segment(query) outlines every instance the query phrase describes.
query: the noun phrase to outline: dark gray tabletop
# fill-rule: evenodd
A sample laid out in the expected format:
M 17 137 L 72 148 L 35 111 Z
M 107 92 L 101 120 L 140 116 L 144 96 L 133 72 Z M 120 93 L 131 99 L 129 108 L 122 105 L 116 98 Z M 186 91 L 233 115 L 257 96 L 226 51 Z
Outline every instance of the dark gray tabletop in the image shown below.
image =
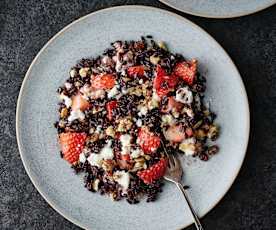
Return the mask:
M 276 229 L 276 206 L 274 202 L 276 198 L 276 5 L 259 13 L 241 18 L 222 20 L 200 18 L 177 12 L 204 28 L 208 32 L 226 49 L 238 67 L 246 87 L 250 103 L 251 117 L 251 132 L 249 145 L 245 161 L 238 177 L 229 191 L 220 203 L 208 214 L 202 219 L 207 230 L 269 230 Z M 16 101 L 22 81 L 30 63 L 37 53 L 49 39 L 66 25 L 78 18 L 91 12 L 110 6 L 126 4 L 142 4 L 156 6 L 176 12 L 155 0 L 115 0 L 111 1 L 95 0 L 32 0 L 26 1 L 0 0 L 0 7 L 0 163 L 0 229 L 79 229 L 54 211 L 39 194 L 33 186 L 24 169 L 18 152 L 15 129 L 15 119 Z M 192 227 L 187 229 L 196 229 Z

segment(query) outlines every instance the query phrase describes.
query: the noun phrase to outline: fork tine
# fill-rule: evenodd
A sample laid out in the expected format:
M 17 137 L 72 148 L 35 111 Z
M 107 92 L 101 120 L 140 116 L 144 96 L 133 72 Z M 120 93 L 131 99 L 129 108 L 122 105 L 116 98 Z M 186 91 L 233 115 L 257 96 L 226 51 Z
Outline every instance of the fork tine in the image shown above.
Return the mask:
M 175 166 L 175 163 L 173 155 L 168 155 L 169 167 L 171 168 Z

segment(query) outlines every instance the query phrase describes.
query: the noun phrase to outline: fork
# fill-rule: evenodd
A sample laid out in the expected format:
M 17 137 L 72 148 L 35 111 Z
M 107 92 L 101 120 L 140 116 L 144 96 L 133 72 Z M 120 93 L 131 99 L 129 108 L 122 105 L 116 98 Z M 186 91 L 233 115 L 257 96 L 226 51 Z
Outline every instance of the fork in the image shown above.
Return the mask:
M 183 187 L 184 186 L 180 183 L 183 172 L 183 170 L 180 162 L 178 158 L 170 154 L 170 155 L 167 153 L 165 147 L 163 143 L 162 142 L 163 147 L 168 158 L 168 167 L 164 177 L 166 180 L 174 183 L 182 193 L 188 205 L 194 220 L 195 225 L 197 229 L 198 230 L 203 230 L 203 228 L 200 222 L 198 217 L 193 208 L 185 190 Z

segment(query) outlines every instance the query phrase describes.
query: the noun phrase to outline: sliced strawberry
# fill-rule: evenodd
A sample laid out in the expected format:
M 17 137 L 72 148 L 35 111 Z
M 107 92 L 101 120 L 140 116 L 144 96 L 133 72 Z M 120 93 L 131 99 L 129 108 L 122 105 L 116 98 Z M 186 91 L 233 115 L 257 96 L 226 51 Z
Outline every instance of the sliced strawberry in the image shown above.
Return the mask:
M 113 118 L 113 111 L 116 107 L 117 109 L 117 101 L 113 100 L 115 101 L 111 101 L 107 102 L 106 106 L 107 112 L 107 116 L 109 120 L 112 120 Z
M 83 111 L 90 107 L 90 103 L 86 100 L 84 99 L 80 93 L 78 93 L 78 94 L 72 97 L 72 110 L 75 111 L 79 109 Z
M 167 140 L 173 142 L 182 142 L 185 138 L 185 130 L 183 126 L 179 125 L 172 125 L 174 126 L 170 126 L 165 132 L 164 135 Z
M 61 150 L 63 154 L 64 159 L 71 163 L 71 164 L 75 162 L 79 159 L 79 156 L 83 149 L 87 135 L 84 133 L 76 133 L 70 132 L 68 133 L 61 133 L 59 136 L 59 142 L 61 146 Z
M 150 130 L 146 127 L 143 127 L 139 129 L 138 134 L 137 142 L 143 150 L 145 154 L 150 154 L 156 151 L 160 145 L 160 137 L 149 131 Z
M 121 159 L 125 161 L 130 161 L 130 154 L 123 154 L 122 156 L 121 154 Z
M 170 91 L 174 90 L 174 89 L 178 82 L 178 77 L 174 75 L 167 75 L 164 69 L 163 69 L 158 65 L 156 69 L 156 75 L 153 81 L 153 86 L 156 90 L 157 94 L 161 97 L 167 95 Z
M 188 137 L 189 137 L 193 136 L 193 132 L 192 128 L 186 128 L 185 132 Z
M 120 159 L 118 159 L 117 162 L 120 169 L 122 169 L 129 170 L 133 168 L 133 162 L 128 161 Z
M 167 160 L 163 158 L 161 158 L 158 162 L 147 169 L 145 170 L 139 171 L 137 174 L 140 179 L 144 181 L 144 183 L 149 184 L 153 183 L 156 180 L 164 176 L 165 172 L 166 172 L 167 164 Z
M 140 66 L 133 66 L 128 68 L 127 71 L 128 75 L 131 76 L 143 76 L 145 71 L 144 68 L 144 66 L 142 65 L 138 65 Z
M 100 75 L 92 76 L 91 79 L 91 87 L 95 89 L 110 89 L 114 87 L 115 83 L 115 79 L 114 75 L 110 74 L 103 74 L 105 75 Z
M 183 106 L 183 104 L 175 100 L 173 96 L 169 97 L 168 96 L 168 101 L 166 105 L 162 106 L 161 111 L 161 112 L 166 113 L 167 113 L 173 110 L 173 107 L 176 111 L 180 111 L 180 110 Z
M 176 64 L 174 71 L 174 74 L 181 78 L 189 85 L 193 85 L 195 78 L 197 70 L 197 60 L 194 59 L 190 61 L 185 62 L 187 61 L 181 62 Z

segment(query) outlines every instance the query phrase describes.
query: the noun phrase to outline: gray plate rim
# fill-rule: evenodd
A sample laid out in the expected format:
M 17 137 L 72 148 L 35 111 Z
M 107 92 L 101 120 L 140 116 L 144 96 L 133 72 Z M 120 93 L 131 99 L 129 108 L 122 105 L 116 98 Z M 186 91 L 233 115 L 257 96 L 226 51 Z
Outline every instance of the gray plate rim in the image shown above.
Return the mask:
M 192 15 L 200 17 L 215 19 L 227 19 L 241 17 L 246 16 L 257 13 L 258 12 L 262 11 L 276 4 L 276 0 L 274 0 L 274 2 L 263 5 L 265 6 L 260 7 L 257 9 L 251 12 L 238 13 L 234 14 L 234 13 L 228 16 L 224 15 L 219 15 L 215 16 L 207 13 L 196 13 L 192 11 L 188 10 L 184 10 L 177 7 L 172 4 L 169 3 L 165 0 L 158 0 L 162 3 L 172 8 L 181 12 L 183 12 Z
M 189 20 L 179 15 L 166 10 L 155 7 L 139 5 L 126 5 L 124 6 L 119 6 L 111 7 L 99 10 L 88 14 L 72 22 L 66 26 L 62 29 L 49 40 L 41 49 L 37 54 L 31 63 L 26 73 L 21 86 L 17 101 L 16 114 L 16 137 L 19 151 L 22 162 L 24 167 L 27 174 L 34 186 L 47 203 L 56 211 L 62 216 L 74 224 L 82 228 L 86 229 L 88 228 L 72 217 L 68 217 L 60 208 L 50 201 L 48 197 L 39 187 L 34 179 L 33 179 L 31 170 L 28 167 L 21 147 L 22 143 L 20 142 L 19 133 L 20 104 L 23 97 L 22 96 L 25 84 L 27 81 L 30 73 L 37 60 L 41 54 L 46 48 L 52 42 L 64 32 L 68 29 L 73 25 L 93 15 L 103 12 L 107 11 L 111 11 L 114 9 L 131 9 L 135 8 L 144 9 L 150 9 L 154 11 L 160 11 L 183 20 L 191 26 L 202 32 L 217 44 L 221 48 L 224 53 L 229 59 L 235 70 L 240 76 L 239 71 L 230 57 L 227 53 L 215 39 L 204 30 L 200 27 Z M 210 208 L 202 217 L 203 217 L 213 209 L 222 199 L 231 187 L 239 173 L 242 166 L 245 158 L 248 145 L 250 129 L 250 116 L 248 99 L 244 84 L 241 77 L 239 78 L 242 91 L 246 105 L 246 115 L 247 119 L 246 124 L 246 133 L 244 149 L 244 155 L 240 166 L 237 170 L 233 175 L 232 180 L 228 187 L 217 202 L 213 204 Z M 189 225 L 180 228 L 185 228 L 193 223 L 192 221 Z

